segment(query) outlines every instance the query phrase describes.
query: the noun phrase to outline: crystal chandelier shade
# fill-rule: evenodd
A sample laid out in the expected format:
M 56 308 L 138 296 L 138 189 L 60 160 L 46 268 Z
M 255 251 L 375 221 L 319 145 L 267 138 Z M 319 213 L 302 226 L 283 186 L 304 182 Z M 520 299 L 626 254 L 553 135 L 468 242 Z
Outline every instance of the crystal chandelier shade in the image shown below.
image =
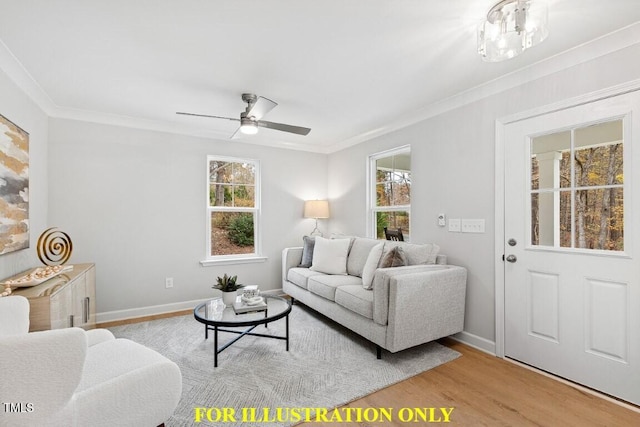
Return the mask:
M 487 17 L 478 27 L 478 52 L 486 62 L 497 62 L 512 58 L 520 54 L 529 48 L 543 41 L 548 36 L 548 17 L 547 6 L 543 1 L 525 0 L 503 0 L 497 4 L 488 12 Z

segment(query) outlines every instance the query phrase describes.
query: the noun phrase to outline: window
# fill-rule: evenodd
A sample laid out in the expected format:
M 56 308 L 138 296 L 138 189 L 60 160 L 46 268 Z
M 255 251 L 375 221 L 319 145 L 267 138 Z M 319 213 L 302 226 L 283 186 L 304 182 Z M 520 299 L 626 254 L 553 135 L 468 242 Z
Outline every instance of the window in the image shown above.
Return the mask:
M 531 245 L 559 248 L 589 249 L 609 251 L 624 251 L 624 192 L 623 149 L 623 120 L 616 120 L 535 137 L 531 141 Z
M 208 187 L 207 202 L 207 260 L 212 261 L 236 260 L 256 258 L 259 253 L 259 235 L 258 230 L 260 208 L 259 173 L 259 165 L 257 161 L 213 156 L 209 156 L 207 164 Z
M 373 155 L 369 159 L 368 200 L 369 208 L 369 233 L 376 238 L 384 239 L 384 228 L 401 229 L 405 240 L 410 241 L 411 173 L 411 158 L 409 145 Z

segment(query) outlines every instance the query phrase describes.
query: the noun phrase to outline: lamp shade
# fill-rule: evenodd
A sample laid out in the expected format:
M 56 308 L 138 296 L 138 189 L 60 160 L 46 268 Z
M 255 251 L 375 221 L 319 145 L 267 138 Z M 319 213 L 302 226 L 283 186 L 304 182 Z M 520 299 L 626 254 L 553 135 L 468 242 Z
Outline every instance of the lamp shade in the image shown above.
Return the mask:
M 311 200 L 305 201 L 304 208 L 304 218 L 329 218 L 329 205 L 327 200 Z

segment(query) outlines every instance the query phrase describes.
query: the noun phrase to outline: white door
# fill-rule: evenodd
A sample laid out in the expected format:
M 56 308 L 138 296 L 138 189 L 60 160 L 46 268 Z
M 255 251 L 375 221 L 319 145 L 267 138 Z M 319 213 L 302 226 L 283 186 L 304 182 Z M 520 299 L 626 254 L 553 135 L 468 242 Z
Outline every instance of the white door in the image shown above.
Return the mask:
M 505 126 L 505 243 L 505 356 L 636 404 L 640 403 L 640 94 L 634 92 L 511 123 Z

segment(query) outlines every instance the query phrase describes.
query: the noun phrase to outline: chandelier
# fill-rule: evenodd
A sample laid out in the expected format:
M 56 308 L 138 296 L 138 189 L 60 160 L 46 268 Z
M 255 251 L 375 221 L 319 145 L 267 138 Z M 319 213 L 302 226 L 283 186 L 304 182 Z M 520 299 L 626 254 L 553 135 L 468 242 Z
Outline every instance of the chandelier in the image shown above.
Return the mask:
M 548 19 L 547 7 L 544 2 L 531 0 L 502 0 L 490 9 L 485 20 L 479 25 L 477 34 L 478 38 L 478 52 L 486 62 L 497 62 L 512 58 L 520 54 L 529 48 L 543 41 L 548 35 L 547 23 Z

